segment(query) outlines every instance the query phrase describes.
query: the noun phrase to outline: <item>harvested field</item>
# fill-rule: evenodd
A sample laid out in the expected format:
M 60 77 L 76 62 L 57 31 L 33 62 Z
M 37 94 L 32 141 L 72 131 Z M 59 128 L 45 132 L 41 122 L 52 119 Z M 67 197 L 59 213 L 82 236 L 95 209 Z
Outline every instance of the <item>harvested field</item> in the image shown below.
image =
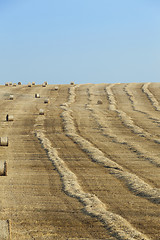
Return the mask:
M 9 140 L 8 147 L 0 146 L 0 162 L 7 162 L 7 174 L 0 174 L 0 229 L 4 229 L 0 238 L 17 240 L 44 239 L 88 239 L 127 240 L 131 239 L 142 240 L 160 240 L 160 152 L 160 83 L 101 84 L 85 84 L 79 85 L 72 83 L 64 85 L 35 85 L 31 87 L 27 85 L 17 85 L 16 89 L 11 86 L 0 86 L 0 129 L 1 137 L 7 136 Z M 14 116 L 14 121 L 6 121 L 6 114 Z M 34 98 L 37 91 L 42 98 Z M 14 100 L 10 102 L 9 95 L 14 95 Z M 45 99 L 49 99 L 49 104 L 44 104 Z M 44 115 L 40 113 L 40 108 L 44 110 Z M 56 87 L 59 91 L 52 91 Z

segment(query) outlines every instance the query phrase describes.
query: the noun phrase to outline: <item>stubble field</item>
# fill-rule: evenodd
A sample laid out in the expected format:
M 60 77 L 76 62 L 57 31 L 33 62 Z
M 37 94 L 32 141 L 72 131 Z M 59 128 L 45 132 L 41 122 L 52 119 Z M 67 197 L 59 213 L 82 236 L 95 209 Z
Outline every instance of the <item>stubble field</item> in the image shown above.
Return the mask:
M 0 162 L 6 161 L 7 167 L 6 176 L 0 176 L 0 239 L 27 240 L 34 239 L 38 240 L 67 239 L 101 239 L 114 240 L 118 239 L 125 240 L 135 239 L 140 240 L 160 240 L 160 234 L 160 96 L 160 83 L 131 83 L 127 84 L 106 84 L 58 85 L 57 91 L 54 84 L 45 86 L 37 85 L 29 87 L 25 85 L 9 86 L 0 86 L 0 137 L 8 137 L 8 146 L 0 146 Z M 14 121 L 6 121 L 6 114 L 14 116 Z M 39 109 L 44 109 L 44 115 L 39 115 Z M 40 98 L 35 98 L 36 93 L 40 94 Z M 10 95 L 14 96 L 13 100 L 8 99 Z M 44 103 L 45 99 L 49 99 L 49 103 Z M 2 228 L 5 222 L 7 227 Z

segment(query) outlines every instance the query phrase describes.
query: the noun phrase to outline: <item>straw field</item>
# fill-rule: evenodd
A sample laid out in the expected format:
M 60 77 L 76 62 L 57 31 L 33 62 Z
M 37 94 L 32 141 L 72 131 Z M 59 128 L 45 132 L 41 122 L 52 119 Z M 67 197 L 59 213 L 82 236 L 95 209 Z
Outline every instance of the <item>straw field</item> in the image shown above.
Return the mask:
M 27 240 L 34 239 L 39 240 L 44 239 L 48 240 L 57 239 L 73 239 L 142 240 L 160 240 L 160 234 L 160 131 L 160 83 L 99 84 L 81 84 L 51 85 L 44 83 L 45 87 L 35 84 L 31 87 L 21 84 L 0 86 L 0 138 L 7 139 L 9 144 L 0 146 L 0 160 L 2 167 L 0 179 L 0 239 Z M 6 115 L 14 117 L 14 121 L 6 121 Z M 3 167 L 5 161 L 5 166 L 7 174 L 3 174 Z M 15 97 L 10 101 L 11 94 Z M 38 92 L 40 97 L 35 97 Z

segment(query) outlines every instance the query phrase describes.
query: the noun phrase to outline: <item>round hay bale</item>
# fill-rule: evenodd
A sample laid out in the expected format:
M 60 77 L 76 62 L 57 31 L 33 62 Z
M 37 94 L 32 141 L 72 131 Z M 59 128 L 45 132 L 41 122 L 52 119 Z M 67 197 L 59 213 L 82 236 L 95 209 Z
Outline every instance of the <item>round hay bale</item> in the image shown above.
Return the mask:
M 12 84 L 12 82 L 9 82 L 10 87 Z
M 32 85 L 35 85 L 35 82 L 32 82 Z
M 13 83 L 13 86 L 16 87 L 16 83 Z
M 5 86 L 9 86 L 9 83 L 5 83 Z
M 103 102 L 100 98 L 97 102 L 97 104 L 103 104 Z
M 0 176 L 6 176 L 7 174 L 7 166 L 6 161 L 0 161 Z
M 18 81 L 18 85 L 21 85 L 23 83 L 19 82 Z
M 43 82 L 42 87 L 46 87 L 46 84 L 44 83 Z
M 8 146 L 8 137 L 1 137 L 0 140 L 0 146 Z
M 59 89 L 58 86 L 55 86 L 54 90 L 58 90 Z
M 28 83 L 28 87 L 31 87 L 32 86 L 31 83 Z
M 46 104 L 50 102 L 49 99 L 45 99 L 44 102 Z
M 70 82 L 70 85 L 75 85 L 75 83 L 74 82 Z
M 35 98 L 40 98 L 40 94 L 36 93 L 35 96 Z
M 6 121 L 13 121 L 14 119 L 13 115 L 8 115 L 7 113 L 6 117 Z
M 13 94 L 12 96 L 11 94 L 9 97 L 9 100 L 13 100 L 14 98 Z
M 39 110 L 39 115 L 44 115 L 44 110 L 42 109 Z
M 48 85 L 48 82 L 46 81 L 43 83 L 46 85 Z

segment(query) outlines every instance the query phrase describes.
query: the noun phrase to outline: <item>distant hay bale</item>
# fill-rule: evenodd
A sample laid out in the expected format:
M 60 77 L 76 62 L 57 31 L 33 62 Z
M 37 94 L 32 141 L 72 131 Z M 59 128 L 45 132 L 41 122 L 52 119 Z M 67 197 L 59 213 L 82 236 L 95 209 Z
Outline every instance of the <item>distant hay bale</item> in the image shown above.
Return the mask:
M 9 86 L 9 83 L 5 83 L 5 86 Z
M 10 234 L 11 231 L 10 220 L 0 220 L 0 239 L 3 240 L 10 240 L 11 238 L 11 232 Z
M 48 85 L 48 82 L 46 81 L 43 83 L 46 85 Z
M 49 99 L 45 99 L 44 102 L 46 104 L 50 102 L 50 100 Z
M 32 85 L 35 85 L 35 82 L 32 82 Z
M 6 161 L 0 161 L 0 176 L 7 176 L 7 166 Z
M 9 97 L 9 100 L 13 100 L 14 98 L 13 94 L 12 96 L 11 94 Z
M 44 110 L 42 109 L 39 110 L 39 115 L 44 115 Z
M 44 83 L 43 82 L 42 87 L 46 87 L 46 84 Z
M 13 121 L 14 119 L 13 115 L 8 115 L 7 113 L 6 117 L 6 121 Z
M 18 85 L 21 85 L 23 83 L 19 82 L 18 81 Z
M 9 82 L 10 87 L 12 84 L 12 82 Z
M 75 83 L 74 82 L 70 82 L 70 85 L 75 85 Z
M 8 137 L 1 137 L 0 140 L 0 146 L 8 146 Z
M 55 86 L 54 90 L 58 90 L 59 89 L 58 86 Z
M 36 93 L 35 96 L 35 98 L 40 98 L 40 94 Z
M 103 104 L 103 102 L 100 98 L 97 102 L 97 104 Z
M 31 87 L 32 86 L 31 83 L 28 83 L 28 87 Z
M 13 86 L 16 87 L 17 86 L 16 83 L 13 83 Z

